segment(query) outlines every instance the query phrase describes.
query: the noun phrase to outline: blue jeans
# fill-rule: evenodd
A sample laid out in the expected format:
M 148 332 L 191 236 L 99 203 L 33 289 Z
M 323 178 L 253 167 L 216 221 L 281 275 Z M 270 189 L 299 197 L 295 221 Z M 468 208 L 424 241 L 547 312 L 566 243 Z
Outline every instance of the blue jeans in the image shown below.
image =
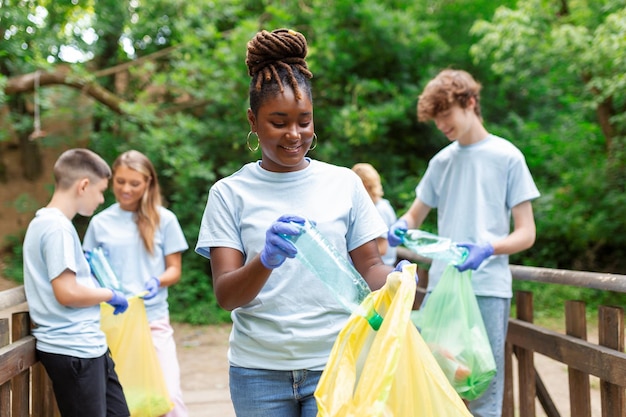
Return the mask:
M 318 411 L 314 393 L 323 371 L 298 370 L 292 371 L 280 371 L 244 368 L 231 366 L 229 370 L 230 386 L 230 392 L 235 412 L 238 417 L 316 417 Z
M 502 413 L 502 409 L 504 388 L 504 361 L 505 345 L 510 309 L 511 300 L 503 298 L 477 296 L 477 300 L 486 329 L 496 364 L 497 371 L 495 376 L 485 393 L 475 400 L 469 403 L 469 409 L 474 417 L 501 417 Z

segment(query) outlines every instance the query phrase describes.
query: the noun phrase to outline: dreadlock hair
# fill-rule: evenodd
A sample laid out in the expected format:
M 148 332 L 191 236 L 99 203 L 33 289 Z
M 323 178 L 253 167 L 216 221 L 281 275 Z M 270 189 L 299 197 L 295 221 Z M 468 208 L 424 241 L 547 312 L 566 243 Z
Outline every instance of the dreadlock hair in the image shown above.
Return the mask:
M 266 100 L 284 92 L 285 83 L 291 87 L 297 100 L 301 100 L 304 94 L 312 101 L 310 79 L 313 75 L 308 68 L 305 59 L 308 51 L 306 39 L 301 33 L 287 29 L 278 29 L 271 32 L 263 30 L 257 33 L 247 44 L 247 50 L 246 63 L 251 80 L 249 89 L 250 107 L 255 116 L 259 108 Z
M 434 119 L 438 114 L 447 110 L 457 103 L 463 109 L 467 108 L 470 98 L 474 97 L 476 103 L 474 107 L 475 114 L 482 120 L 480 105 L 480 91 L 482 87 L 468 72 L 462 70 L 444 69 L 434 78 L 428 82 L 423 92 L 419 97 L 417 108 L 417 112 L 418 120 L 423 122 Z
M 154 236 L 160 224 L 160 218 L 158 209 L 162 204 L 160 189 L 156 171 L 153 165 L 147 156 L 136 150 L 130 150 L 119 155 L 112 165 L 113 177 L 115 177 L 115 172 L 119 167 L 123 166 L 143 174 L 148 185 L 142 197 L 136 212 L 135 213 L 135 220 L 144 246 L 150 254 L 154 254 Z

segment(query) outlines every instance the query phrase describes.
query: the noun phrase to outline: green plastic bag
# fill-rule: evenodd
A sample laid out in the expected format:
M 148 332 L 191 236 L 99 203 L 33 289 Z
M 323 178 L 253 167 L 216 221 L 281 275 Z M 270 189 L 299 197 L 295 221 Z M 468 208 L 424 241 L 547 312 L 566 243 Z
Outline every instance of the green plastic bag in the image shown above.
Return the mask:
M 476 399 L 485 392 L 496 373 L 496 365 L 476 298 L 471 285 L 471 271 L 459 272 L 454 265 L 448 264 L 440 280 L 428 298 L 425 307 L 412 313 L 412 321 L 420 330 L 421 334 L 450 383 L 461 397 L 470 401 Z
M 469 411 L 442 372 L 429 349 L 410 319 L 410 314 L 416 290 L 415 276 L 416 264 L 405 265 L 402 272 L 392 272 L 382 288 L 369 294 L 362 303 L 371 303 L 384 319 L 376 332 L 363 317 L 353 313 L 337 338 L 315 392 L 318 408 L 318 417 L 471 417 Z

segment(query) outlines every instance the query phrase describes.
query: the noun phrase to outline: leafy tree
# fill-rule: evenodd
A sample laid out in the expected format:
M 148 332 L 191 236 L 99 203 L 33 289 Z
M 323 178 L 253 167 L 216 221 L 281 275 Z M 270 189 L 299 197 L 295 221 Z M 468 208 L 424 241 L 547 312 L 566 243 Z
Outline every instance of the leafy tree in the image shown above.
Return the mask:
M 39 82 L 40 112 L 91 124 L 89 146 L 110 161 L 131 147 L 146 153 L 156 165 L 167 204 L 178 215 L 192 250 L 185 252 L 183 281 L 171 293 L 173 318 L 196 323 L 225 320 L 227 313 L 218 308 L 212 295 L 209 262 L 193 252 L 209 187 L 216 181 L 260 156 L 246 149 L 248 78 L 245 65 L 246 42 L 259 30 L 289 27 L 303 32 L 309 41 L 318 146 L 310 155 L 345 167 L 364 160 L 374 164 L 382 174 L 386 195 L 401 214 L 414 198 L 414 189 L 431 156 L 448 142 L 432 125 L 416 122 L 416 100 L 426 81 L 445 66 L 469 69 L 484 85 L 483 111 L 492 131 L 513 139 L 523 149 L 544 195 L 537 203 L 538 243 L 520 258 L 521 262 L 556 267 L 584 267 L 602 270 L 623 268 L 624 234 L 624 175 L 623 56 L 623 2 L 614 0 L 603 5 L 532 0 L 527 2 L 476 0 L 445 1 L 423 0 L 307 0 L 298 2 L 235 0 L 157 0 L 149 3 L 111 1 L 72 2 L 4 0 L 0 9 L 0 103 L 9 113 L 10 130 L 0 140 L 18 142 L 23 154 L 37 163 L 39 145 L 69 143 L 71 138 L 49 135 L 39 141 L 27 140 L 33 131 L 34 85 Z M 89 219 L 76 219 L 80 231 Z M 90 100 L 87 106 L 75 104 L 86 97 Z
M 538 202 L 539 231 L 538 242 L 528 256 L 543 260 L 543 265 L 577 269 L 582 267 L 608 271 L 623 269 L 624 249 L 626 245 L 626 201 L 625 116 L 624 74 L 626 67 L 623 51 L 626 41 L 626 5 L 621 1 L 606 2 L 602 7 L 593 2 L 554 2 L 542 0 L 519 2 L 516 10 L 500 6 L 491 21 L 477 21 L 472 30 L 479 39 L 470 49 L 476 60 L 489 62 L 493 72 L 500 77 L 509 102 L 508 130 L 523 142 L 535 171 L 543 185 L 544 196 Z

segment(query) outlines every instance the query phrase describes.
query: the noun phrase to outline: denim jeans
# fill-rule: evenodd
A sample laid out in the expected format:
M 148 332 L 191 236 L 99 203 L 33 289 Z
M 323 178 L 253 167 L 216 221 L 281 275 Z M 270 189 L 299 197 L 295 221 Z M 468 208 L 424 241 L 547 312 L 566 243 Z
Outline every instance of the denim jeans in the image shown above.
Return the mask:
M 496 364 L 497 372 L 485 393 L 475 400 L 469 403 L 469 407 L 471 412 L 474 417 L 501 417 L 502 413 L 502 408 L 504 388 L 504 354 L 511 300 L 503 298 L 477 296 L 478 303 L 487 332 Z
M 280 371 L 244 368 L 231 366 L 229 372 L 230 384 L 230 392 L 235 412 L 238 417 L 316 417 L 318 411 L 314 393 L 323 371 L 298 370 L 292 371 Z

